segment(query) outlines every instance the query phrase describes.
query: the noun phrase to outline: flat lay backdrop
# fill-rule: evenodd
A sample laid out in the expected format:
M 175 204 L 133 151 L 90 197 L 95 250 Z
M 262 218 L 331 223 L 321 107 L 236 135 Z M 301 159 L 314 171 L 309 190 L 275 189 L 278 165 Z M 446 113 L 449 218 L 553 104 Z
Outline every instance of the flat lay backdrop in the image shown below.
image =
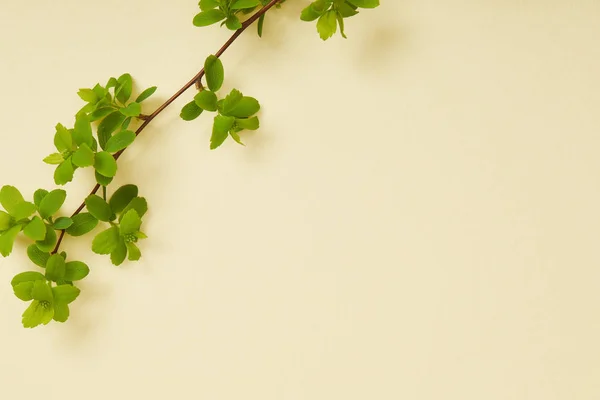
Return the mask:
M 119 161 L 118 184 L 137 183 L 152 208 L 144 224 L 143 260 L 117 268 L 89 251 L 91 237 L 67 238 L 64 247 L 72 257 L 87 261 L 92 268 L 68 323 L 24 331 L 19 320 L 25 305 L 13 296 L 9 283 L 12 275 L 35 267 L 26 259 L 22 244 L 12 257 L 0 261 L 0 399 L 163 399 L 260 400 L 405 399 L 415 400 L 600 399 L 600 19 L 598 0 L 382 0 L 382 6 L 347 21 L 348 41 L 338 36 L 323 44 L 313 24 L 299 22 L 298 14 L 308 1 L 291 0 L 268 16 L 262 41 L 251 29 L 225 54 L 226 90 L 236 87 L 261 101 L 261 131 L 243 135 L 246 148 L 229 141 L 217 151 L 208 150 L 210 117 L 187 123 L 178 119 L 178 110 L 193 97 L 191 91 L 159 117 Z M 148 112 L 182 86 L 230 35 L 224 28 L 197 29 L 190 23 L 198 8 L 195 0 L 3 1 L 0 7 L 0 184 L 17 185 L 28 197 L 40 186 L 51 190 L 53 168 L 40 162 L 51 150 L 55 123 L 71 124 L 80 105 L 76 90 L 130 71 L 140 88 L 159 86 Z M 76 208 L 92 185 L 88 170 L 69 185 L 65 214 Z

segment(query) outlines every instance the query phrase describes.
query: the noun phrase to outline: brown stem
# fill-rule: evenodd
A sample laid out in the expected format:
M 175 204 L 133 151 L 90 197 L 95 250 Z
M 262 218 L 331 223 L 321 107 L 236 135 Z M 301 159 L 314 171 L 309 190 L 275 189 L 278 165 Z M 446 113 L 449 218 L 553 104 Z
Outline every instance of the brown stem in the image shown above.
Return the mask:
M 151 114 L 143 117 L 143 122 L 139 128 L 135 131 L 136 136 L 140 134 L 156 117 L 184 93 L 198 82 L 200 82 L 205 73 L 203 67 L 196 75 L 170 98 L 161 105 Z M 242 23 L 242 27 L 233 33 L 233 34 L 215 54 L 218 59 L 227 50 L 244 31 L 281 0 L 272 0 L 266 5 L 248 19 Z M 57 253 L 64 238 L 66 230 L 61 230 L 57 243 L 51 254 Z M 84 200 L 71 216 L 71 218 L 80 213 L 86 205 Z M 96 184 L 89 195 L 95 194 L 100 188 L 100 184 Z M 125 150 L 118 151 L 113 157 L 118 160 Z

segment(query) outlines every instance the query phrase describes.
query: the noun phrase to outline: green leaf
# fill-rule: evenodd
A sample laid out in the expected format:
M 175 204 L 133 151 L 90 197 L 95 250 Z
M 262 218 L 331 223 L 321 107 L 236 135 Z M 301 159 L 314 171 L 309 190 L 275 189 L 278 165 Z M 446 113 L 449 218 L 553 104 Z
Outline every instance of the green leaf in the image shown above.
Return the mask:
M 238 10 L 242 9 L 253 8 L 261 4 L 259 0 L 234 0 L 231 5 L 230 8 L 233 10 Z
M 30 305 L 25 311 L 22 316 L 22 323 L 25 328 L 33 328 L 38 326 L 42 324 L 47 325 L 52 319 L 54 315 L 54 307 L 51 306 L 47 306 L 47 303 L 34 300 Z M 35 284 L 34 287 L 35 290 Z
M 313 5 L 314 4 L 311 4 L 302 10 L 300 19 L 304 21 L 313 21 L 317 19 L 321 16 L 321 13 L 317 11 Z
M 30 260 L 36 265 L 42 268 L 45 268 L 50 255 L 48 252 L 44 252 L 39 249 L 36 244 L 33 244 L 27 247 L 27 254 Z
M 246 118 L 251 116 L 257 113 L 260 109 L 260 104 L 255 98 L 251 97 L 244 96 L 238 101 L 236 105 L 232 107 L 227 114 L 238 118 Z
M 115 111 L 115 108 L 111 106 L 104 106 L 106 107 L 101 107 L 93 111 L 89 116 L 91 122 L 93 122 L 103 118 L 107 116 Z
M 217 115 L 214 120 L 213 130 L 210 142 L 210 149 L 212 150 L 217 148 L 224 142 L 228 135 L 229 131 L 232 127 L 235 122 L 235 118 L 221 115 Z
M 66 127 L 65 127 L 60 123 L 56 125 L 56 133 L 54 138 L 54 142 L 55 146 L 60 153 L 72 150 L 73 143 L 71 133 Z
M 226 27 L 229 29 L 234 31 L 239 29 L 243 27 L 242 26 L 241 22 L 237 16 L 233 14 L 232 14 L 227 17 L 227 18 L 225 22 Z
M 17 225 L 0 234 L 0 254 L 4 257 L 8 257 L 12 252 L 14 242 L 19 232 L 21 231 L 22 227 L 21 225 Z
M 138 187 L 132 184 L 128 184 L 121 187 L 114 192 L 109 201 L 110 207 L 115 214 L 117 214 L 124 210 L 127 205 L 138 195 Z
M 233 130 L 232 129 L 229 133 L 234 140 L 235 141 L 239 144 L 243 146 L 245 146 L 246 145 L 242 142 L 240 137 L 238 133 Z
M 257 24 L 258 36 L 261 37 L 262 37 L 264 24 L 266 14 L 264 14 L 260 16 Z
M 66 198 L 66 192 L 60 189 L 56 189 L 48 193 L 41 202 L 39 206 L 39 212 L 42 218 L 47 219 L 55 214 L 62 206 Z
M 194 100 L 199 107 L 207 111 L 213 112 L 217 110 L 217 102 L 218 100 L 216 95 L 213 91 L 205 90 L 199 93 L 195 96 Z
M 116 266 L 117 266 L 121 265 L 124 261 L 127 255 L 127 247 L 123 238 L 121 237 L 117 245 L 111 254 L 111 262 Z
M 20 192 L 16 187 L 8 185 L 4 185 L 0 191 L 0 203 L 7 212 L 14 217 L 14 213 L 17 212 L 18 206 L 24 202 L 24 198 Z
M 122 131 L 123 130 L 127 130 L 132 120 L 132 117 L 127 117 L 123 122 L 121 126 Z
M 348 18 L 357 14 L 359 12 L 355 10 L 355 6 L 351 6 L 349 3 L 345 2 L 339 5 L 336 5 L 337 10 L 342 17 L 344 18 Z
M 94 152 L 87 144 L 83 143 L 76 152 L 72 155 L 72 163 L 77 166 L 82 168 L 90 166 L 94 164 L 95 154 Z
M 196 15 L 193 20 L 193 24 L 198 27 L 208 26 L 216 23 L 226 18 L 225 13 L 218 9 L 213 9 L 211 10 L 203 11 Z
M 124 214 L 120 222 L 120 232 L 122 236 L 135 233 L 140 229 L 142 222 L 140 217 L 135 209 L 131 209 Z
M 243 129 L 252 130 L 257 130 L 260 126 L 258 117 L 255 116 L 250 118 L 244 119 L 236 119 L 236 124 L 239 128 Z
M 16 275 L 11 281 L 11 285 L 13 288 L 17 285 L 21 283 L 28 282 L 33 282 L 39 280 L 40 280 L 45 282 L 46 280 L 45 276 L 41 273 L 32 271 L 27 271 L 29 272 L 24 272 Z
M 60 153 L 54 153 L 50 155 L 43 159 L 43 163 L 44 162 L 51 165 L 57 165 L 63 162 L 64 160 L 63 155 Z
M 133 143 L 136 137 L 135 133 L 129 130 L 125 130 L 116 134 L 108 140 L 105 148 L 107 152 L 111 153 L 115 153 L 119 151 L 124 149 Z
M 94 90 L 90 89 L 80 89 L 78 92 L 78 96 L 84 101 L 86 102 L 95 104 L 98 100 L 98 98 Z
M 101 121 L 99 125 L 97 130 L 99 143 L 100 147 L 104 149 L 107 142 L 110 138 L 113 132 L 119 128 L 125 120 L 126 116 L 119 111 L 114 111 Z
M 111 221 L 112 212 L 111 208 L 105 200 L 98 196 L 93 194 L 86 198 L 85 203 L 88 211 L 96 218 L 101 221 L 107 222 Z
M 26 301 L 31 301 L 33 298 L 32 293 L 34 285 L 34 281 L 29 281 L 31 282 L 23 282 L 18 284 L 13 287 L 13 289 L 15 296 L 21 300 Z
M 121 215 L 120 220 L 122 220 L 124 216 L 129 210 L 134 209 L 137 213 L 140 218 L 143 217 L 148 210 L 148 207 L 146 199 L 142 197 L 136 197 L 126 206 Z
M 4 231 L 10 228 L 12 224 L 12 217 L 7 213 L 3 211 L 0 211 L 0 232 Z
M 317 29 L 322 40 L 326 40 L 334 35 L 337 29 L 337 14 L 334 10 L 330 10 L 324 14 L 320 17 L 317 23 Z
M 145 90 L 137 97 L 135 101 L 136 103 L 140 103 L 152 96 L 156 91 L 157 89 L 156 85 Z
M 136 102 L 132 102 L 127 106 L 119 110 L 122 114 L 128 117 L 136 117 L 140 115 L 141 113 L 141 106 L 140 104 Z
M 66 322 L 70 316 L 70 312 L 68 304 L 64 302 L 55 302 L 54 307 L 54 313 L 53 317 L 54 321 L 61 322 Z
M 80 293 L 80 289 L 74 286 L 70 285 L 60 285 L 52 288 L 52 292 L 54 300 L 58 302 L 69 304 L 76 300 Z
M 379 0 L 346 0 L 350 3 L 358 7 L 363 8 L 375 8 L 379 6 L 380 4 Z
M 133 82 L 132 78 L 130 74 L 126 73 L 117 79 L 117 85 L 115 91 L 115 95 L 118 100 L 123 104 L 127 102 L 131 96 L 132 92 Z
M 67 229 L 67 233 L 72 236 L 81 236 L 88 233 L 94 229 L 98 224 L 98 219 L 89 213 L 81 213 L 72 217 L 73 224 Z
M 94 239 L 92 245 L 92 251 L 98 254 L 109 254 L 113 252 L 117 246 L 120 238 L 119 233 L 119 228 L 116 226 L 112 226 L 112 227 L 98 234 Z
M 66 264 L 64 280 L 71 282 L 81 280 L 88 276 L 90 271 L 88 266 L 85 263 L 78 261 L 67 262 Z
M 95 175 L 95 177 L 98 184 L 105 187 L 109 185 L 113 180 L 113 178 L 111 177 L 106 177 L 102 175 L 100 175 L 96 170 Z
M 224 79 L 224 68 L 222 63 L 220 59 L 213 55 L 209 55 L 205 61 L 204 67 L 207 84 L 210 90 L 214 92 L 218 91 L 222 86 Z
M 200 0 L 199 4 L 200 8 L 202 11 L 206 11 L 217 7 L 219 6 L 219 4 L 218 0 Z
M 57 236 L 55 230 L 50 226 L 46 224 L 46 237 L 42 240 L 35 242 L 38 249 L 44 252 L 49 252 L 53 250 L 56 244 L 57 240 Z
M 40 217 L 35 216 L 25 227 L 23 230 L 24 234 L 30 238 L 36 241 L 45 239 L 46 233 L 46 227 L 44 223 Z
M 141 257 L 141 252 L 137 245 L 131 242 L 127 243 L 126 242 L 126 246 L 129 254 L 128 259 L 131 261 L 138 261 Z
M 34 201 L 35 205 L 39 207 L 40 204 L 44 197 L 49 193 L 47 190 L 43 189 L 39 189 L 34 192 Z
M 89 146 L 92 146 L 94 141 L 93 137 L 91 124 L 90 119 L 86 114 L 82 113 L 77 115 L 75 124 L 73 132 L 73 138 L 78 146 L 80 146 L 85 143 Z
M 339 11 L 338 13 L 337 11 L 336 16 L 340 29 L 340 33 L 342 37 L 346 39 L 348 37 L 345 35 L 344 26 L 344 22 L 343 17 Z
M 53 228 L 57 230 L 65 230 L 70 227 L 73 223 L 72 219 L 68 217 L 60 217 L 53 223 Z
M 45 273 L 46 278 L 54 282 L 65 279 L 66 266 L 64 258 L 60 254 L 55 254 L 50 256 L 46 265 L 46 275 Z
M 56 168 L 54 175 L 54 180 L 57 185 L 64 185 L 69 182 L 73 180 L 74 173 L 74 169 L 72 163 L 71 157 L 69 157 Z
M 233 110 L 236 105 L 243 99 L 243 95 L 238 89 L 233 89 L 220 103 L 219 109 L 222 114 L 226 115 L 230 115 L 231 110 Z
M 53 304 L 53 297 L 52 290 L 45 280 L 35 280 L 33 289 L 32 294 L 33 299 L 40 301 L 45 301 Z
M 191 121 L 199 117 L 203 111 L 195 102 L 196 101 L 192 101 L 184 106 L 181 111 L 180 116 L 183 120 L 187 121 Z
M 112 155 L 106 151 L 96 153 L 94 167 L 98 173 L 104 176 L 109 177 L 115 177 L 117 170 L 117 165 L 116 161 Z

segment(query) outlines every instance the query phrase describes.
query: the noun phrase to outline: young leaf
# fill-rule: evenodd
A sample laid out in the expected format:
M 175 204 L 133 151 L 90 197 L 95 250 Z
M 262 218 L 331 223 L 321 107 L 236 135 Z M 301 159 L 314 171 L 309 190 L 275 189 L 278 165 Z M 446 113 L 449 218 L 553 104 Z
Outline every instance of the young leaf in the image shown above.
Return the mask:
M 156 85 L 145 90 L 137 97 L 135 101 L 136 103 L 140 103 L 152 96 L 156 91 L 157 89 Z
M 211 54 L 205 61 L 204 67 L 207 84 L 210 90 L 214 92 L 218 91 L 221 87 L 223 83 L 224 79 L 224 68 L 222 63 L 219 58 Z
M 113 178 L 111 177 L 106 177 L 100 174 L 96 171 L 95 173 L 95 177 L 98 184 L 105 187 L 109 185 L 113 180 Z
M 56 244 L 57 240 L 57 236 L 55 230 L 50 226 L 46 224 L 46 235 L 44 239 L 36 242 L 36 247 L 43 252 L 49 252 L 53 250 Z
M 127 247 L 123 238 L 121 237 L 117 245 L 111 254 L 111 262 L 116 266 L 118 266 L 122 264 L 125 259 L 127 255 Z
M 317 29 L 322 40 L 326 40 L 334 35 L 337 29 L 337 14 L 335 10 L 330 10 L 324 14 L 320 17 L 317 23 Z
M 64 258 L 60 254 L 55 254 L 50 256 L 46 265 L 46 275 L 45 273 L 46 278 L 52 281 L 56 282 L 64 279 L 66 270 L 66 266 Z
M 100 147 L 104 149 L 107 142 L 110 138 L 112 134 L 115 130 L 122 125 L 126 118 L 120 111 L 114 111 L 101 121 L 99 125 L 97 130 L 99 143 Z
M 350 3 L 360 8 L 375 8 L 379 6 L 380 4 L 379 0 L 346 0 Z
M 0 190 L 0 203 L 5 210 L 10 214 L 14 216 L 14 214 L 17 210 L 17 207 L 24 202 L 24 198 L 20 192 L 16 187 L 8 185 L 4 185 Z
M 119 232 L 119 228 L 116 226 L 114 226 L 98 234 L 94 239 L 92 243 L 92 251 L 98 254 L 109 254 L 114 251 L 118 244 L 120 239 Z
M 344 26 L 344 22 L 343 17 L 339 11 L 338 13 L 337 11 L 336 16 L 340 29 L 340 33 L 342 37 L 346 39 L 348 37 L 345 35 Z
M 192 101 L 184 106 L 180 114 L 180 116 L 183 120 L 187 121 L 191 121 L 199 117 L 203 111 L 195 102 L 196 101 Z
M 195 96 L 194 100 L 199 107 L 207 111 L 213 112 L 217 110 L 217 103 L 218 99 L 214 92 L 208 90 L 204 90 L 199 93 Z
M 72 156 L 72 163 L 78 167 L 86 167 L 90 166 L 94 164 L 94 160 L 95 154 L 91 148 L 84 142 L 79 148 Z
M 56 302 L 60 302 L 64 303 L 69 304 L 76 300 L 80 293 L 80 289 L 76 287 L 69 285 L 60 285 L 52 288 L 53 297 Z
M 63 155 L 60 153 L 54 153 L 50 155 L 43 159 L 43 163 L 44 162 L 51 165 L 57 165 L 63 162 L 64 160 Z
M 121 220 L 122 220 L 124 216 L 129 210 L 134 209 L 137 213 L 140 218 L 144 216 L 148 209 L 148 207 L 146 199 L 142 197 L 136 197 L 128 204 L 122 212 L 120 219 Z
M 230 8 L 233 10 L 239 10 L 244 9 L 253 8 L 261 4 L 259 0 L 234 0 L 231 5 Z
M 211 10 L 203 11 L 196 15 L 193 20 L 193 24 L 198 27 L 208 26 L 218 22 L 226 18 L 226 16 L 221 10 L 217 9 L 213 9 Z
M 77 115 L 72 137 L 75 141 L 76 144 L 80 146 L 84 143 L 91 147 L 94 140 L 93 138 L 92 129 L 89 117 L 84 113 L 80 113 L 82 114 Z
M 245 146 L 246 145 L 242 142 L 240 137 L 238 133 L 233 130 L 232 129 L 229 133 L 234 140 L 235 141 L 239 144 L 243 146 Z
M 136 210 L 131 209 L 126 213 L 124 214 L 120 222 L 120 232 L 122 236 L 123 236 L 137 232 L 141 228 L 142 221 Z
M 98 224 L 98 219 L 89 213 L 81 213 L 72 217 L 73 224 L 67 229 L 67 233 L 72 236 L 81 236 L 88 233 L 94 229 Z
M 219 1 L 217 0 L 200 0 L 199 5 L 199 6 L 202 11 L 205 11 L 210 10 L 219 6 Z
M 35 205 L 39 207 L 40 204 L 44 197 L 49 193 L 47 190 L 43 189 L 39 189 L 34 192 L 34 201 Z
M 53 319 L 54 321 L 63 323 L 67 321 L 70 315 L 70 312 L 68 304 L 63 302 L 55 302 L 54 306 L 54 310 Z
M 119 132 L 110 138 L 106 144 L 105 150 L 110 153 L 115 153 L 128 147 L 135 140 L 136 136 L 134 132 L 127 130 Z
M 239 29 L 243 27 L 242 26 L 241 22 L 237 16 L 233 14 L 232 14 L 227 17 L 225 24 L 227 28 L 234 31 Z
M 228 135 L 229 130 L 231 129 L 235 121 L 234 117 L 225 116 L 221 115 L 217 115 L 214 120 L 213 130 L 210 142 L 210 149 L 212 150 L 217 148 L 224 142 Z
M 103 118 L 107 116 L 115 111 L 115 108 L 111 106 L 107 106 L 105 107 L 101 107 L 93 111 L 89 116 L 91 122 L 93 122 Z
M 74 169 L 72 163 L 71 157 L 69 157 L 56 168 L 54 175 L 54 180 L 57 185 L 64 185 L 69 182 L 73 180 L 74 173 Z
M 54 142 L 55 146 L 60 153 L 72 150 L 72 144 L 73 146 L 72 138 L 71 134 L 68 129 L 61 124 L 56 124 L 56 133 L 54 138 Z
M 96 153 L 94 167 L 98 173 L 104 176 L 109 177 L 115 177 L 117 170 L 117 165 L 116 161 L 110 153 L 106 151 Z
M 76 281 L 81 280 L 88 276 L 89 272 L 90 272 L 89 268 L 85 263 L 76 261 L 66 263 L 65 270 L 64 280 L 72 282 L 72 281 Z
M 138 187 L 134 185 L 130 184 L 121 187 L 112 195 L 109 201 L 110 207 L 115 214 L 117 214 L 124 210 L 127 205 L 138 195 Z
M 117 86 L 115 90 L 115 95 L 118 100 L 123 104 L 127 102 L 131 96 L 132 92 L 133 83 L 131 75 L 126 73 L 117 79 Z
M 4 231 L 10 228 L 12 224 L 12 217 L 7 213 L 3 211 L 0 211 L 0 232 Z
M 41 302 L 37 300 L 33 300 L 22 316 L 22 321 L 23 327 L 28 328 L 33 328 L 43 324 L 43 325 L 47 325 L 53 318 L 54 314 L 54 307 L 47 307 L 44 302 Z M 34 284 L 34 291 L 36 286 Z M 48 287 L 45 283 L 44 286 Z
M 36 265 L 42 268 L 45 268 L 50 255 L 48 252 L 44 252 L 40 250 L 35 244 L 33 244 L 27 247 L 27 254 L 30 260 Z M 39 274 L 40 275 L 44 278 L 43 275 Z
M 127 107 L 121 108 L 120 107 L 120 112 L 127 117 L 136 117 L 140 115 L 141 113 L 141 106 L 140 104 L 136 102 L 131 102 Z
M 54 215 L 62 206 L 66 198 L 66 192 L 60 189 L 56 189 L 48 193 L 41 202 L 39 206 L 39 212 L 42 218 L 46 219 Z
M 31 271 L 27 271 L 29 272 L 25 272 L 17 274 L 11 281 L 11 286 L 14 287 L 19 284 L 21 283 L 28 282 L 34 282 L 38 280 L 44 281 L 45 283 L 46 279 L 45 277 L 42 273 Z
M 68 217 L 60 217 L 53 223 L 53 228 L 57 230 L 65 230 L 70 227 L 73 223 L 72 219 Z
M 300 19 L 304 21 L 313 21 L 320 17 L 321 13 L 317 11 L 313 5 L 314 4 L 311 4 L 302 10 Z
M 78 96 L 84 101 L 86 102 L 95 104 L 98 100 L 98 98 L 94 90 L 90 89 L 80 89 L 78 92 Z
M 0 254 L 4 257 L 8 257 L 12 252 L 14 242 L 18 234 L 22 229 L 21 225 L 17 225 L 0 234 Z
M 45 239 L 46 234 L 46 227 L 44 223 L 40 217 L 35 216 L 25 227 L 23 231 L 26 236 L 36 241 Z
M 23 301 L 30 301 L 34 298 L 33 297 L 32 293 L 35 281 L 31 281 L 27 282 L 23 282 L 13 286 L 13 290 L 16 297 Z
M 126 243 L 126 246 L 129 254 L 128 259 L 131 261 L 138 261 L 141 257 L 141 252 L 135 243 L 129 242 L 130 243 Z
M 258 36 L 261 37 L 262 37 L 264 24 L 265 16 L 267 14 L 264 14 L 259 17 L 259 19 L 257 25 Z
M 109 222 L 111 219 L 112 211 L 109 205 L 100 197 L 94 194 L 93 194 L 86 198 L 85 202 L 87 210 L 96 218 L 101 221 Z
M 240 119 L 236 119 L 236 124 L 239 128 L 243 129 L 252 130 L 257 130 L 259 127 L 259 121 L 258 117 L 254 116 L 255 117 Z
M 221 102 L 220 100 L 219 111 L 225 115 L 229 115 L 232 109 L 242 100 L 243 96 L 241 92 L 234 88 Z
M 234 107 L 233 106 L 226 115 L 233 116 L 239 118 L 246 118 L 251 116 L 257 113 L 260 109 L 260 104 L 255 98 L 251 97 L 243 96 L 240 100 Z

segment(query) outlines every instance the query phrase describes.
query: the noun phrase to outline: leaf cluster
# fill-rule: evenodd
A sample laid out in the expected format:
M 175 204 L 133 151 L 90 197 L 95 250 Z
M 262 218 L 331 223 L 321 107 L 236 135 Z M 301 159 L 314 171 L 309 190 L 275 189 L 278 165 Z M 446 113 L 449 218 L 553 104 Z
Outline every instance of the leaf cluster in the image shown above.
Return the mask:
M 341 37 L 346 38 L 344 27 L 344 19 L 358 14 L 357 8 L 375 8 L 379 6 L 379 0 L 316 0 L 304 9 L 301 14 L 301 19 L 305 21 L 312 21 L 317 20 L 317 30 L 322 40 L 326 40 L 333 36 L 336 32 L 339 24 Z

